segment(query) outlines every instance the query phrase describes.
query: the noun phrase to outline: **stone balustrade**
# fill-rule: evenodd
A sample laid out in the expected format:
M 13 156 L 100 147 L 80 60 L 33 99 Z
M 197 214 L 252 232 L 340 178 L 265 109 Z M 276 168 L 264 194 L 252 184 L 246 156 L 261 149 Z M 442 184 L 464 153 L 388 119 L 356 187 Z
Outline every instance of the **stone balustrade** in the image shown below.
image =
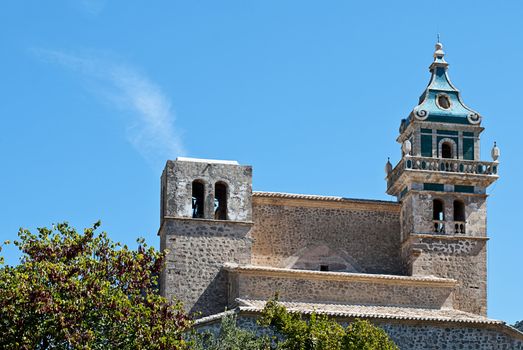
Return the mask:
M 477 161 L 457 159 L 439 158 L 425 157 L 405 156 L 387 176 L 388 189 L 395 183 L 405 170 L 423 171 L 441 173 L 451 173 L 479 175 L 483 175 L 487 176 L 492 175 L 497 176 L 499 162 Z
M 433 220 L 433 233 L 442 234 L 446 234 L 445 221 L 437 220 Z
M 452 234 L 450 235 L 458 234 L 466 234 L 466 221 L 449 221 L 449 222 L 441 220 L 433 220 L 433 229 L 432 234 Z
M 454 234 L 465 234 L 466 232 L 466 222 L 462 221 L 455 221 L 453 222 L 454 230 Z

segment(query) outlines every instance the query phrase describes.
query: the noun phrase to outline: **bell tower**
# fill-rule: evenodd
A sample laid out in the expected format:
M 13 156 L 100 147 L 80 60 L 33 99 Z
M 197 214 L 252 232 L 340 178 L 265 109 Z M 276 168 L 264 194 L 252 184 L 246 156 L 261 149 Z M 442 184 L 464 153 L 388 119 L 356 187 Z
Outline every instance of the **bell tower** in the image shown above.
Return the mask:
M 419 102 L 406 119 L 402 120 L 397 141 L 401 146 L 401 159 L 394 168 L 389 161 L 386 166 L 387 193 L 396 197 L 401 204 L 401 227 L 402 255 L 405 273 L 409 275 L 430 275 L 455 279 L 460 283 L 456 290 L 454 304 L 457 309 L 482 315 L 486 315 L 486 273 L 487 213 L 486 208 L 487 188 L 498 179 L 498 166 L 499 150 L 495 144 L 492 150 L 493 162 L 480 160 L 480 136 L 484 129 L 481 125 L 482 116 L 464 104 L 459 91 L 451 82 L 448 75 L 448 64 L 444 58 L 443 44 L 437 42 L 434 54 L 434 60 L 430 67 L 431 77 L 428 85 L 420 97 Z
M 160 227 L 159 231 L 161 251 L 167 251 L 165 267 L 160 276 L 160 293 L 169 300 L 175 298 L 182 301 L 188 313 L 199 312 L 201 317 L 221 312 L 226 308 L 228 300 L 228 283 L 227 274 L 223 267 L 224 263 L 250 264 L 252 240 L 249 232 L 253 226 L 252 217 L 252 167 L 233 161 L 187 158 L 178 157 L 175 161 L 168 160 L 161 178 Z

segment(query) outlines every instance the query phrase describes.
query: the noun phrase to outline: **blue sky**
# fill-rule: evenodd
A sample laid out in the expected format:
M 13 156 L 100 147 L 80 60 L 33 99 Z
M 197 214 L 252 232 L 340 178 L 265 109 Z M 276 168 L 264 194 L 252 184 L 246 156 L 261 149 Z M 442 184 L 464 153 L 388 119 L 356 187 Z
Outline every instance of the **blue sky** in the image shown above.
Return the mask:
M 521 213 L 523 125 L 520 108 L 523 53 L 523 1 L 462 1 L 458 2 L 382 1 L 147 1 L 65 0 L 52 2 L 7 0 L 0 5 L 0 114 L 2 122 L 0 145 L 2 168 L 0 186 L 1 239 L 15 239 L 19 226 L 32 229 L 65 220 L 80 228 L 99 220 L 113 239 L 133 245 L 139 235 L 158 247 L 159 179 L 165 160 L 183 156 L 237 160 L 254 166 L 254 189 L 363 198 L 386 199 L 383 167 L 389 155 L 394 164 L 400 157 L 400 147 L 395 143 L 401 118 L 408 116 L 428 81 L 436 33 L 441 33 L 452 81 L 462 92 L 465 103 L 483 115 L 482 159 L 488 160 L 494 139 L 501 148 L 501 179 L 489 190 L 489 316 L 511 322 L 523 319 L 521 257 L 523 234 L 518 218 Z M 17 253 L 11 247 L 4 251 L 9 263 L 16 263 Z

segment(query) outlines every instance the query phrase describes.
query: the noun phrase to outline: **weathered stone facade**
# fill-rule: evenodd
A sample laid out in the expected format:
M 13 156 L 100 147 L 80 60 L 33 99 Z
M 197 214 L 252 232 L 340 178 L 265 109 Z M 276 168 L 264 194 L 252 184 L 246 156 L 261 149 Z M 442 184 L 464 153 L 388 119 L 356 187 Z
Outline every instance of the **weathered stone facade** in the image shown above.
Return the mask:
M 462 194 L 427 191 L 410 191 L 402 200 L 402 228 L 403 232 L 402 255 L 407 275 L 431 275 L 448 278 L 455 278 L 458 282 L 455 307 L 461 310 L 486 315 L 487 307 L 487 274 L 486 267 L 487 263 L 486 248 L 486 195 L 480 194 Z M 433 234 L 433 202 L 436 198 L 444 203 L 445 217 L 453 218 L 452 208 L 455 200 L 463 201 L 467 215 L 466 222 L 466 233 L 454 233 L 453 221 L 444 222 L 446 232 L 451 234 Z
M 222 265 L 228 262 L 233 262 L 241 264 L 249 264 L 251 256 L 251 240 L 248 236 L 252 224 L 248 223 L 195 219 L 174 219 L 165 221 L 160 231 L 161 241 L 161 249 L 169 251 L 165 269 L 161 276 L 160 287 L 161 293 L 170 298 L 175 297 L 182 300 L 190 312 L 200 313 L 207 315 L 223 311 L 228 305 L 228 276 Z
M 161 178 L 161 223 L 164 219 L 175 218 L 192 218 L 191 191 L 193 182 L 201 183 L 204 188 L 203 198 L 205 210 L 201 218 L 214 219 L 215 215 L 214 211 L 215 187 L 217 183 L 222 183 L 228 188 L 227 195 L 228 216 L 226 219 L 232 221 L 252 221 L 252 166 L 240 166 L 236 161 L 220 161 L 179 158 L 174 162 L 168 160 Z
M 432 78 L 418 105 L 402 123 L 397 141 L 401 144 L 402 157 L 394 168 L 389 161 L 386 166 L 387 193 L 398 198 L 395 202 L 267 192 L 252 192 L 252 168 L 230 161 L 182 158 L 167 163 L 161 179 L 161 224 L 159 232 L 162 250 L 168 250 L 166 267 L 161 276 L 161 292 L 164 296 L 181 300 L 188 311 L 203 316 L 200 324 L 210 328 L 226 308 L 240 312 L 242 325 L 249 327 L 250 317 L 260 312 L 264 301 L 278 292 L 281 301 L 296 312 L 307 314 L 315 310 L 340 318 L 340 323 L 355 317 L 368 318 L 385 329 L 402 349 L 522 349 L 523 335 L 499 321 L 487 319 L 487 188 L 498 179 L 499 151 L 496 145 L 492 152 L 493 162 L 480 161 L 481 116 L 463 104 L 459 92 L 450 82 L 442 48 L 438 43 L 431 68 Z
M 253 241 L 253 250 L 252 263 L 257 265 L 287 268 L 297 268 L 295 264 L 300 263 L 309 270 L 320 270 L 320 263 L 328 265 L 330 271 L 341 271 L 382 274 L 401 274 L 399 204 L 390 202 L 370 201 L 344 199 L 336 200 L 332 198 L 289 196 L 267 193 L 255 193 L 253 200 L 254 225 L 252 233 Z M 322 246 L 327 254 L 321 252 Z M 313 250 L 321 248 L 316 254 Z M 336 260 L 340 267 L 336 267 Z
M 446 279 L 431 277 L 421 277 L 415 278 L 403 276 L 330 272 L 326 273 L 317 271 L 285 269 L 227 264 L 225 267 L 229 275 L 229 304 L 233 305 L 238 300 L 268 300 L 277 293 L 281 302 L 289 302 L 363 305 L 380 306 L 397 306 L 415 308 L 428 308 L 432 309 L 453 308 L 454 296 L 456 281 L 452 279 Z
M 434 235 L 417 235 L 411 237 L 404 243 L 405 255 L 409 257 L 409 272 L 413 275 L 431 275 L 456 279 L 459 283 L 456 290 L 454 307 L 459 310 L 486 315 L 487 308 L 486 291 L 487 287 L 486 254 L 486 238 L 443 237 Z

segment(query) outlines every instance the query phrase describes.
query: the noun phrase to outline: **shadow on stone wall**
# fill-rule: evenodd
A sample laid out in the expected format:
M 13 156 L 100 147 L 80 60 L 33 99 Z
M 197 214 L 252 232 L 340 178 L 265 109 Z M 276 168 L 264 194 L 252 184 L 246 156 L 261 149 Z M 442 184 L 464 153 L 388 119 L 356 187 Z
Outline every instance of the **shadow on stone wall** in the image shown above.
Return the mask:
M 227 272 L 222 269 L 218 273 L 213 280 L 209 283 L 204 291 L 197 300 L 189 311 L 192 314 L 201 315 L 203 316 L 223 312 L 227 306 Z

